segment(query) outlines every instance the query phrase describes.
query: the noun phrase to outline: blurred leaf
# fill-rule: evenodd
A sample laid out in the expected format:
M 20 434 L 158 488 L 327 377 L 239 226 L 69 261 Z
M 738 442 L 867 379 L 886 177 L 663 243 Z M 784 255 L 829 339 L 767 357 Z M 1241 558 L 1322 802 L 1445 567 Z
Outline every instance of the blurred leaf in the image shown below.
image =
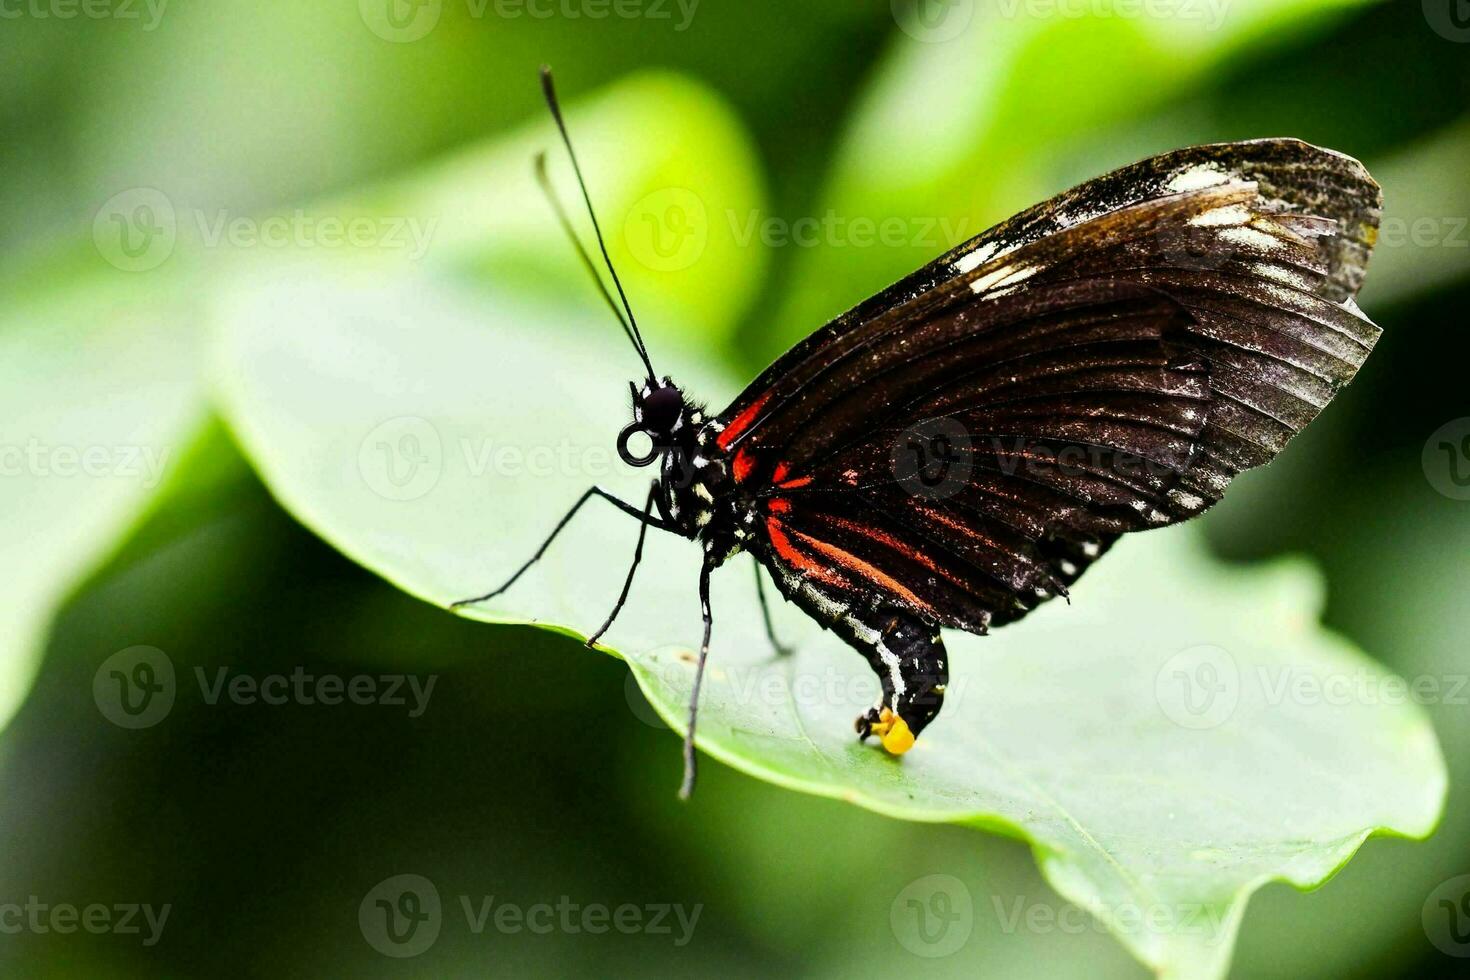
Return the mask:
M 0 647 L 0 726 L 8 723 L 31 685 L 53 613 L 75 586 L 113 552 L 175 475 L 205 416 L 202 385 L 196 374 L 202 344 L 190 308 L 190 290 L 179 280 L 119 273 L 53 278 L 43 269 L 32 276 L 23 297 L 0 313 L 0 467 L 0 550 L 7 558 L 0 572 L 0 618 L 7 626 Z
M 1212 565 L 1188 529 L 1131 539 L 1074 593 L 1075 606 L 1054 605 L 987 641 L 957 634 L 947 711 L 902 764 L 852 740 L 850 722 L 874 698 L 876 683 L 853 653 L 806 621 L 783 615 L 781 629 L 797 637 L 801 653 L 787 662 L 771 658 L 745 568 L 715 577 L 716 649 L 702 703 L 700 744 L 708 753 L 764 779 L 907 819 L 966 823 L 1028 839 L 1050 883 L 1105 922 L 1136 955 L 1168 977 L 1221 976 L 1247 895 L 1275 877 L 1309 888 L 1328 878 L 1376 830 L 1421 837 L 1433 828 L 1444 791 L 1443 761 L 1423 713 L 1412 705 L 1299 698 L 1297 685 L 1357 683 L 1375 689 L 1392 682 L 1380 668 L 1315 625 L 1322 589 L 1302 567 L 1236 572 Z M 595 320 L 577 340 L 538 322 L 556 314 L 503 300 L 491 305 L 420 281 L 377 286 L 329 265 L 245 287 L 223 306 L 220 388 L 226 417 L 277 498 L 327 541 L 413 594 L 442 605 L 495 583 L 524 559 L 583 488 L 594 481 L 639 500 L 642 476 L 613 467 L 606 443 L 626 412 L 625 395 L 605 368 L 621 348 Z M 681 725 L 693 672 L 688 643 L 699 635 L 694 545 L 657 534 L 631 602 L 608 641 L 628 658 L 647 697 L 673 726 Z M 636 530 L 626 518 L 596 504 L 508 596 L 474 615 L 492 622 L 535 622 L 576 635 L 596 624 L 619 586 Z M 677 372 L 700 395 L 712 382 Z M 670 792 L 677 765 L 670 743 Z
M 680 76 L 644 73 L 610 87 L 591 99 L 574 101 L 567 119 L 612 256 L 649 335 L 708 341 L 732 330 L 762 276 L 762 254 L 738 248 L 723 214 L 758 206 L 762 195 L 758 161 L 738 120 L 714 93 Z M 535 153 L 546 151 L 557 192 L 592 255 L 598 254 L 572 171 L 550 118 L 366 195 L 377 211 L 424 218 L 433 235 L 424 256 L 428 264 L 481 274 L 511 266 L 522 289 L 527 278 L 549 295 L 563 295 L 570 286 L 592 303 L 594 293 L 532 176 Z M 637 133 L 636 150 L 629 153 L 629 134 Z
M 665 73 L 644 73 L 615 84 L 593 98 L 569 100 L 567 119 L 607 243 L 642 329 L 655 349 L 722 344 L 748 306 L 763 275 L 764 252 L 740 247 L 729 215 L 759 212 L 763 197 L 758 160 L 740 122 L 715 94 L 688 79 Z M 252 236 L 231 249 L 225 239 L 217 257 L 271 272 L 294 259 L 323 251 L 388 271 L 416 268 L 497 291 L 512 283 L 518 296 L 540 296 L 593 311 L 604 319 L 603 332 L 619 333 L 534 179 L 533 158 L 544 150 L 557 193 L 591 255 L 599 255 L 573 173 L 550 117 L 389 181 L 302 208 L 255 219 L 255 224 L 304 229 L 287 247 L 263 248 Z M 615 360 L 631 371 L 638 362 L 629 348 Z M 324 243 L 323 228 L 337 229 Z M 362 228 L 355 238 L 343 231 Z
M 1368 309 L 1375 303 L 1390 303 L 1470 276 L 1470 186 L 1461 176 L 1470 171 L 1470 117 L 1416 145 L 1407 148 L 1375 167 L 1374 174 L 1385 189 L 1384 219 L 1362 298 Z

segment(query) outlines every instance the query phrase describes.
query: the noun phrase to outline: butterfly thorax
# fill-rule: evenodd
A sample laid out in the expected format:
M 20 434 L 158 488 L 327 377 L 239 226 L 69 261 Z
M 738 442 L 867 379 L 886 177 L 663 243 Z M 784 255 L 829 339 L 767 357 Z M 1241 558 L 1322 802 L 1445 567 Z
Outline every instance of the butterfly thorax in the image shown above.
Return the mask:
M 742 551 L 754 527 L 754 506 L 732 479 L 728 455 L 716 444 L 717 424 L 710 424 L 697 408 L 690 412 L 687 434 L 664 454 L 657 501 L 665 519 L 676 525 L 688 538 L 701 541 L 712 560 L 718 565 Z
M 683 399 L 677 419 L 660 438 L 661 462 L 659 483 L 655 499 L 661 517 L 685 536 L 702 543 L 713 564 L 719 565 L 744 550 L 756 528 L 756 502 L 738 486 L 732 475 L 729 454 L 717 443 L 722 424 L 708 416 L 703 407 Z

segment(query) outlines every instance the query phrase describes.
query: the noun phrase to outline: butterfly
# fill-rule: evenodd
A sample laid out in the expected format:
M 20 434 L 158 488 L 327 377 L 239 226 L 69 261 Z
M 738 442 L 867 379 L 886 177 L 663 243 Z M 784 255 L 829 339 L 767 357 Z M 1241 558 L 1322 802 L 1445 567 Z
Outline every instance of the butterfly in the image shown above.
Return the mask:
M 642 362 L 646 377 L 630 384 L 633 417 L 616 439 L 624 463 L 659 468 L 641 508 L 595 486 L 586 491 L 527 562 L 498 589 L 455 606 L 495 598 L 534 565 L 581 507 L 599 497 L 639 521 L 638 546 L 612 613 L 587 642 L 595 645 L 626 603 L 649 527 L 699 542 L 703 557 L 698 585 L 704 627 L 685 731 L 683 797 L 694 787 L 696 712 L 712 634 L 710 573 L 744 551 L 754 557 L 762 612 L 774 646 L 761 568 L 783 596 L 860 653 L 878 678 L 881 695 L 854 723 L 858 735 L 902 756 L 941 712 L 949 670 L 942 629 L 984 634 L 1061 595 L 1124 534 L 1186 521 L 1216 504 L 1236 474 L 1269 462 L 1355 376 L 1381 333 L 1356 304 L 1381 217 L 1381 189 L 1356 159 L 1292 139 L 1265 139 L 1178 149 L 1120 169 L 1038 204 L 953 249 L 814 332 L 769 366 L 725 410 L 712 413 L 655 370 L 606 246 L 559 107 L 551 74 L 542 68 L 543 91 L 575 171 L 617 302 L 551 191 L 543 154 L 536 171 L 560 221 Z

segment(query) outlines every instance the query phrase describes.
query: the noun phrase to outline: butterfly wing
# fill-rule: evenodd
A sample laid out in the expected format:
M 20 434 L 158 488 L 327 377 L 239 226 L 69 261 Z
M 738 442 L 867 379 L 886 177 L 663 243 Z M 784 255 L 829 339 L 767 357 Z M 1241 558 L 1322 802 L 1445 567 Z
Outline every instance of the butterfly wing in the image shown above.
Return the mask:
M 764 560 L 846 603 L 907 609 L 939 624 L 977 631 L 1016 619 L 1065 588 L 1122 533 L 1186 520 L 1214 504 L 1237 473 L 1268 461 L 1355 375 L 1380 332 L 1354 303 L 1377 230 L 1381 193 L 1360 163 L 1290 139 L 1188 148 L 1135 164 L 1069 191 L 971 240 L 822 328 L 774 363 L 719 417 L 717 442 L 732 456 L 734 477 L 765 502 Z

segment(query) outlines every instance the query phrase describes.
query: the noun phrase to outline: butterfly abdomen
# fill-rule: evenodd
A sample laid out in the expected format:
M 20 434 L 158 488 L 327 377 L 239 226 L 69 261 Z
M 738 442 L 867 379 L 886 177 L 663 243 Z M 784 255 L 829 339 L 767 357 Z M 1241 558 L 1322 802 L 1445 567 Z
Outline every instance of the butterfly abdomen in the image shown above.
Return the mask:
M 866 615 L 850 612 L 839 620 L 834 631 L 868 659 L 870 666 L 881 682 L 882 692 L 875 705 L 856 720 L 855 727 L 861 739 L 877 734 L 886 749 L 895 755 L 905 753 L 917 737 L 938 714 L 943 703 L 948 680 L 947 654 L 938 628 L 909 613 L 891 608 Z

